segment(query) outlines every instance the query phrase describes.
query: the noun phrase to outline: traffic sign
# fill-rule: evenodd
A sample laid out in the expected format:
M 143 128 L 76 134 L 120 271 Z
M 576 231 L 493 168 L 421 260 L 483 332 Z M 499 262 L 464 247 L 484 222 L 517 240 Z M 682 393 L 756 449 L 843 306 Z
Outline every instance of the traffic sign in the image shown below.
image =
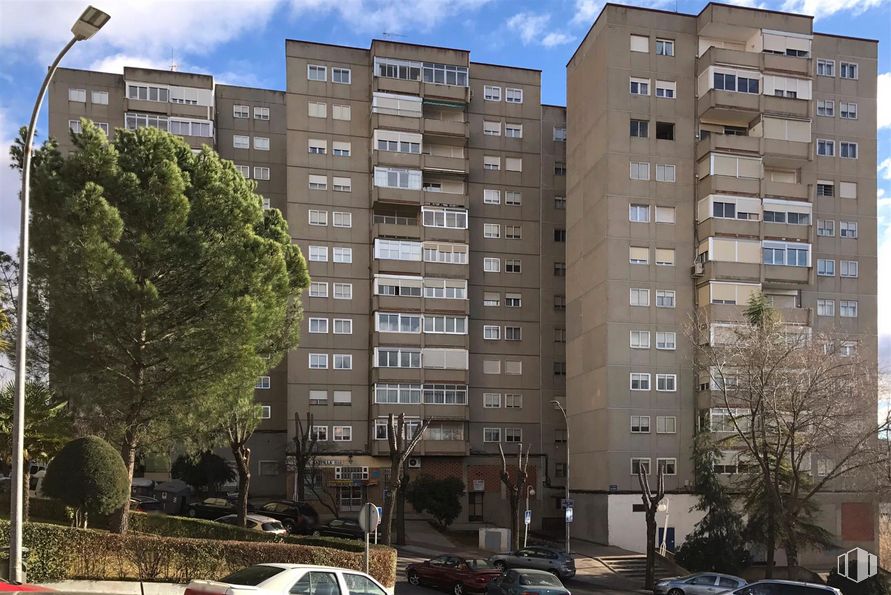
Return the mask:
M 360 512 L 358 521 L 362 530 L 366 533 L 370 533 L 375 531 L 380 523 L 381 519 L 380 508 L 371 503 L 366 503 L 362 508 Z
M 570 498 L 571 499 L 562 498 L 561 501 L 561 507 L 565 509 L 574 507 L 574 499 Z
M 532 511 L 530 510 L 526 510 L 525 512 L 524 521 L 525 525 L 529 525 L 531 524 L 532 516 Z
M 565 522 L 568 523 L 572 523 L 573 521 L 573 509 L 571 506 L 566 508 L 565 513 Z

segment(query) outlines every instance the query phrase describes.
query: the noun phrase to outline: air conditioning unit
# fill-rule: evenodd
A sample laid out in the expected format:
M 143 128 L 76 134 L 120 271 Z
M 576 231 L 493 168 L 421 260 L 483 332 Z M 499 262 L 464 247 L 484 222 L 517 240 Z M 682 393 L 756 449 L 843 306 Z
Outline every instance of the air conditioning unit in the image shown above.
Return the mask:
M 407 464 L 409 469 L 416 469 L 421 468 L 421 459 L 417 457 L 412 457 L 408 459 Z
M 702 276 L 704 273 L 704 266 L 702 262 L 694 262 L 692 269 L 692 276 Z

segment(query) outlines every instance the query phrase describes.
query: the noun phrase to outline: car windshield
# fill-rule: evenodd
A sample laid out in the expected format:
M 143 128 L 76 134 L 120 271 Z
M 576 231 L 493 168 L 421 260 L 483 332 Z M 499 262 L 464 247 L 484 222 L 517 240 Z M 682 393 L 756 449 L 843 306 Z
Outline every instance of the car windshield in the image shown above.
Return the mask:
M 469 567 L 474 570 L 487 569 L 491 569 L 495 567 L 491 564 L 488 560 L 484 559 L 467 559 L 466 562 Z
M 273 522 L 267 522 L 262 524 L 262 529 L 265 531 L 279 531 L 284 529 L 282 523 L 278 521 Z
M 284 569 L 272 566 L 256 565 L 239 570 L 221 579 L 220 582 L 230 584 L 253 586 L 257 586 L 272 577 L 284 571 Z
M 520 573 L 519 578 L 520 585 L 527 586 L 562 587 L 562 583 L 554 576 L 548 573 Z
M 159 501 L 154 500 L 152 501 L 144 501 L 139 503 L 139 506 L 142 510 L 147 511 L 160 510 L 161 506 Z

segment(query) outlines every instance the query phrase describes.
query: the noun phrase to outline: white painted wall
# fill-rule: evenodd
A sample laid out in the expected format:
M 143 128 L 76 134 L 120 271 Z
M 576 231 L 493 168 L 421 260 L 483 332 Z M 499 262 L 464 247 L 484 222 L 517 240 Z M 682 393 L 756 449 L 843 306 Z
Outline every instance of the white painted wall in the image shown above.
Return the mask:
M 645 512 L 632 512 L 634 504 L 642 504 L 641 496 L 633 494 L 617 494 L 608 496 L 608 525 L 609 545 L 617 546 L 628 550 L 642 553 L 646 551 L 646 535 Z M 696 502 L 697 496 L 689 494 L 674 494 L 667 496 L 668 501 L 669 527 L 675 528 L 675 546 L 679 547 L 704 514 L 700 511 L 689 511 Z M 658 527 L 663 527 L 665 523 L 665 512 L 657 512 L 656 517 Z

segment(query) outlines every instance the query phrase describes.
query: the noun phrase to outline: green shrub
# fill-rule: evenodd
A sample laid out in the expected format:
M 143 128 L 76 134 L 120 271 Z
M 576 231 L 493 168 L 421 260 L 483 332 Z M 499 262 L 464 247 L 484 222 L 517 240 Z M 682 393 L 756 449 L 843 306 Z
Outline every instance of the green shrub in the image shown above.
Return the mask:
M 123 536 L 102 531 L 36 523 L 26 523 L 24 529 L 24 545 L 30 549 L 27 564 L 29 581 L 50 582 L 69 579 L 116 580 L 132 579 L 183 583 L 195 578 L 219 578 L 245 566 L 268 562 L 300 563 L 336 566 L 360 570 L 364 568 L 363 553 L 307 544 L 234 541 L 214 539 L 191 539 L 132 533 Z M 369 563 L 371 575 L 388 587 L 395 585 L 396 553 L 393 549 L 380 546 L 372 549 Z M 9 522 L 0 520 L 0 547 L 8 544 Z
M 463 481 L 457 477 L 436 478 L 428 475 L 422 475 L 409 483 L 406 493 L 407 499 L 418 512 L 426 512 L 432 515 L 439 526 L 446 529 L 460 514 L 462 510 L 461 501 L 465 488 Z
M 856 583 L 838 574 L 837 570 L 833 569 L 828 576 L 827 585 L 840 589 L 844 595 L 887 595 L 890 593 L 888 577 L 887 573 L 882 573 L 875 576 Z

